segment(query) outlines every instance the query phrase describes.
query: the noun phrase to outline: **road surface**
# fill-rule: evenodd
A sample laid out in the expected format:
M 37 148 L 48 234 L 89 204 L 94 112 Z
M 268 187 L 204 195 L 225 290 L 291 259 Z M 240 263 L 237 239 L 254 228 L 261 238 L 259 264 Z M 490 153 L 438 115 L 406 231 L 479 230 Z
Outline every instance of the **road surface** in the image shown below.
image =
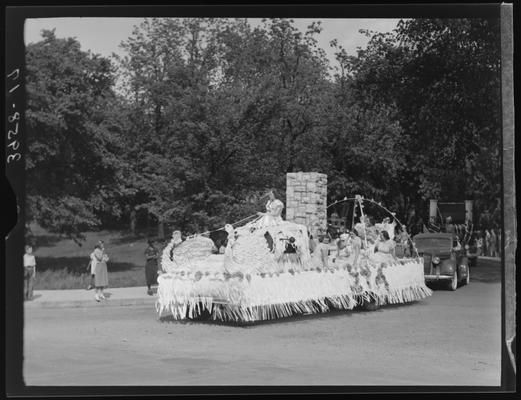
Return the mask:
M 499 263 L 486 260 L 472 271 L 471 284 L 454 291 L 436 290 L 432 297 L 416 303 L 383 307 L 376 311 L 349 311 L 297 317 L 245 327 L 238 327 L 207 322 L 159 321 L 154 309 L 146 306 L 72 309 L 27 309 L 25 316 L 24 343 L 25 348 L 24 375 L 26 385 L 169 385 L 451 385 L 496 386 L 500 385 L 501 284 Z

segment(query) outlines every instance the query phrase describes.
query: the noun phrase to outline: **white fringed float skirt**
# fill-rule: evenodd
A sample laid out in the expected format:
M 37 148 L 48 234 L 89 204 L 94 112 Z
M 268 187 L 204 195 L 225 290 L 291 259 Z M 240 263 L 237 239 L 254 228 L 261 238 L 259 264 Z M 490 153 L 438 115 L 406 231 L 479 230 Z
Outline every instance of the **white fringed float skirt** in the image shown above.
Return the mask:
M 160 315 L 169 310 L 174 319 L 197 318 L 206 315 L 215 320 L 244 323 L 288 317 L 297 314 L 321 313 L 336 309 L 350 310 L 367 301 L 375 301 L 378 305 L 412 302 L 428 297 L 433 293 L 425 284 L 423 269 L 423 258 L 405 260 L 391 264 L 361 268 L 355 271 L 346 263 L 337 262 L 337 267 L 321 271 L 317 269 L 292 273 L 269 274 L 246 276 L 240 273 L 229 275 L 218 272 L 207 272 L 195 275 L 190 274 L 168 273 L 159 276 L 156 309 Z

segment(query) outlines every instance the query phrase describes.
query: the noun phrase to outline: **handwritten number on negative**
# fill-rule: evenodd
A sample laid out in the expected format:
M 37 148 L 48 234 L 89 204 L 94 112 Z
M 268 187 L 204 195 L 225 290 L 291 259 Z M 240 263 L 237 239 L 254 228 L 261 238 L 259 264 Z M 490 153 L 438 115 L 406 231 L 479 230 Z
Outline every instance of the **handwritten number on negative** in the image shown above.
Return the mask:
M 14 135 L 15 137 L 18 133 L 19 125 L 18 121 L 20 120 L 20 112 L 16 112 L 13 114 L 8 116 L 9 123 L 14 123 L 16 122 L 14 130 L 8 130 L 8 140 L 12 140 Z M 21 153 L 15 153 L 7 155 L 7 163 L 18 161 L 22 158 Z M 20 73 L 20 69 L 14 69 L 11 73 L 6 76 L 13 81 L 16 81 L 19 77 Z M 20 141 L 14 140 L 8 144 L 8 147 L 12 147 L 13 151 L 17 151 L 20 146 Z M 17 84 L 17 85 L 10 89 L 9 92 L 10 93 L 14 92 L 21 84 Z M 16 106 L 13 104 L 13 108 Z
M 13 131 L 14 130 L 9 130 L 8 133 L 8 140 L 11 140 L 12 138 L 12 134 L 13 136 L 18 134 L 18 129 L 19 125 L 17 122 L 15 125 L 15 130 Z
M 9 78 L 13 75 L 17 75 L 11 80 L 16 80 L 19 76 L 19 69 L 16 69 L 14 70 L 9 74 L 6 76 Z
M 19 142 L 15 140 L 15 141 L 12 142 L 8 144 L 8 147 L 11 146 L 15 152 L 18 148 L 19 148 L 20 144 Z
M 16 112 L 12 115 L 8 116 L 8 119 L 9 123 L 14 123 L 12 122 L 16 121 L 20 119 L 20 114 L 17 112 Z
M 15 153 L 13 154 L 9 154 L 7 158 L 7 163 L 10 163 L 12 161 L 19 161 L 21 158 L 21 154 L 19 153 Z
M 17 85 L 11 89 L 10 88 L 9 93 L 11 93 L 17 89 L 20 85 L 19 84 Z
M 6 76 L 9 78 L 13 77 L 12 80 L 15 81 L 19 76 L 19 69 L 16 69 Z M 17 84 L 17 85 L 10 89 L 9 92 L 10 93 L 14 92 L 19 86 L 20 88 L 20 84 Z

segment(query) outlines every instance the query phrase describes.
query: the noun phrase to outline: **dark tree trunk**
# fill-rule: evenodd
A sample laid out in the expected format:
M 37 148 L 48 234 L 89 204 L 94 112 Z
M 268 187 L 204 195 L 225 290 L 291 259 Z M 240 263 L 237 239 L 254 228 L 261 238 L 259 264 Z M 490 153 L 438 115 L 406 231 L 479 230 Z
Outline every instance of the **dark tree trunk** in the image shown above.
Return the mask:
M 160 240 L 164 240 L 165 239 L 164 230 L 164 220 L 160 219 L 159 218 L 158 225 L 158 237 Z
M 132 209 L 130 213 L 130 227 L 131 233 L 134 237 L 136 234 L 136 213 L 135 209 Z

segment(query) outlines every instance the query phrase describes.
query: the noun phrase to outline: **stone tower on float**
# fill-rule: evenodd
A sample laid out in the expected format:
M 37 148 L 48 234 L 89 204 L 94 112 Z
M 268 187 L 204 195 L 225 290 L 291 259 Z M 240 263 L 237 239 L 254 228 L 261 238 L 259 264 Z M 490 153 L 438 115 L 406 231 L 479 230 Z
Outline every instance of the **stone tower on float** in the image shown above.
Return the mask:
M 286 220 L 295 223 L 305 225 L 310 233 L 316 238 L 321 234 L 325 234 L 327 230 L 327 175 L 315 172 L 296 172 L 294 173 L 287 173 L 286 188 Z

